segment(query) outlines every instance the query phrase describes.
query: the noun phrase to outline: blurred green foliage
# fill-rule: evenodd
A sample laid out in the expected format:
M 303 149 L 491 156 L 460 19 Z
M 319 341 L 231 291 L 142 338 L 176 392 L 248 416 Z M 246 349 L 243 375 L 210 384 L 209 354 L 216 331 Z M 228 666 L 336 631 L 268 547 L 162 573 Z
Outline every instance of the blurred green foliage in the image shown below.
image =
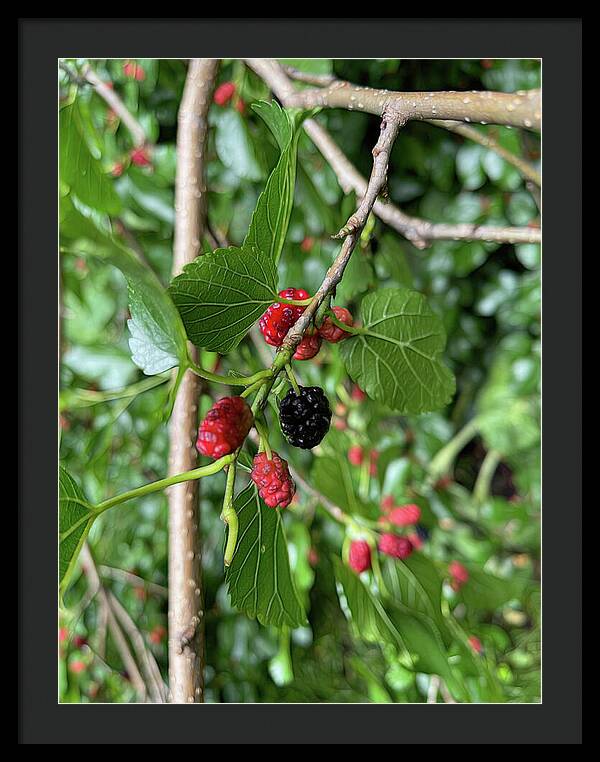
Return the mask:
M 477 658 L 490 680 L 464 675 L 465 701 L 539 702 L 539 655 L 540 454 L 539 447 L 540 315 L 540 247 L 440 241 L 420 252 L 376 220 L 352 258 L 336 299 L 357 314 L 361 296 L 378 287 L 409 286 L 425 294 L 449 334 L 444 359 L 457 377 L 457 392 L 451 404 L 437 413 L 402 418 L 375 401 L 356 401 L 337 347 L 325 346 L 316 361 L 297 368 L 301 383 L 322 385 L 335 409 L 334 424 L 318 459 L 297 450 L 289 459 L 309 483 L 344 508 L 338 480 L 327 473 L 327 459 L 342 464 L 352 443 L 379 454 L 371 474 L 368 464 L 352 475 L 359 509 L 376 517 L 382 497 L 419 504 L 427 537 L 420 552 L 443 572 L 451 559 L 460 559 L 470 571 L 470 581 L 457 593 L 444 584 L 443 602 L 467 635 L 479 638 L 485 650 Z M 432 676 L 405 662 L 391 643 L 368 642 L 347 622 L 332 564 L 341 552 L 345 532 L 304 488 L 284 516 L 295 583 L 308 608 L 309 625 L 289 632 L 261 626 L 230 607 L 222 566 L 223 527 L 219 515 L 225 477 L 221 474 L 201 483 L 201 501 L 206 623 L 206 702 L 425 702 Z M 168 384 L 104 402 L 86 393 L 119 389 L 145 379 L 131 361 L 127 341 L 127 294 L 123 276 L 101 261 L 71 252 L 62 254 L 61 458 L 93 502 L 166 475 L 168 429 L 160 417 L 168 396 Z M 184 61 L 139 59 L 145 79 L 126 77 L 121 60 L 93 61 L 99 75 L 114 87 L 154 143 L 151 168 L 130 163 L 131 135 L 90 87 L 73 85 L 63 71 L 60 75 L 61 106 L 75 102 L 82 138 L 102 165 L 108 194 L 88 203 L 109 203 L 165 287 L 170 277 L 173 238 L 176 118 L 186 72 Z M 389 170 L 389 196 L 409 213 L 434 221 L 516 225 L 538 224 L 539 210 L 518 172 L 488 150 L 429 124 L 410 122 L 397 139 Z M 207 170 L 209 223 L 213 236 L 239 246 L 278 150 L 264 125 L 247 104 L 270 97 L 265 85 L 239 61 L 224 61 L 217 80 L 236 84 L 236 94 L 228 106 L 211 106 Z M 136 622 L 166 679 L 167 505 L 165 495 L 156 493 L 101 516 L 91 530 L 90 545 L 105 581 Z M 335 175 L 305 134 L 300 135 L 295 202 L 279 268 L 279 285 L 316 290 L 339 245 L 330 238 L 353 210 L 355 198 L 344 196 Z M 61 613 L 60 697 L 62 702 L 128 702 L 136 699 L 130 680 L 95 605 L 87 599 L 88 581 L 78 570 Z M 494 89 L 508 91 L 540 86 L 540 67 L 537 61 L 339 60 L 292 63 L 372 87 L 405 90 Z M 317 115 L 354 164 L 367 176 L 378 129 L 377 118 L 336 110 Z M 477 435 L 456 453 L 454 475 L 425 490 L 430 462 L 475 415 L 482 423 Z M 538 136 L 507 128 L 485 127 L 507 148 L 536 164 L 540 149 Z M 251 374 L 265 366 L 249 338 L 220 362 L 222 369 Z M 477 480 L 490 449 L 499 451 L 499 462 L 486 483 Z M 287 458 L 287 447 L 275 425 L 271 444 Z M 218 357 L 205 353 L 204 367 L 212 367 Z M 204 397 L 199 415 L 212 403 Z

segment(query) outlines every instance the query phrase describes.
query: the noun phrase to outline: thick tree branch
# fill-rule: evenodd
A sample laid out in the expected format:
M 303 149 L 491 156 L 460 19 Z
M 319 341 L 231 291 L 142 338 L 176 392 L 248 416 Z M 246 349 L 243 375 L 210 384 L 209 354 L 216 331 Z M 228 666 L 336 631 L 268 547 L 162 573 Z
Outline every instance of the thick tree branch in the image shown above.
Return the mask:
M 502 243 L 539 243 L 541 239 L 541 231 L 536 228 L 522 227 L 500 227 L 483 225 L 434 223 L 408 215 L 392 203 L 377 199 L 373 205 L 373 212 L 383 221 L 410 241 L 416 248 L 425 249 L 433 240 L 484 240 Z M 360 197 L 364 197 L 367 189 L 367 182 L 336 144 L 327 130 L 313 119 L 306 119 L 303 124 L 304 129 L 333 169 L 343 190 L 347 193 L 353 191 Z M 285 107 L 291 105 L 296 92 L 292 83 L 281 66 L 275 61 L 268 59 L 248 59 L 247 63 L 269 86 Z
M 84 70 L 83 74 L 85 78 L 94 88 L 100 97 L 102 97 L 127 128 L 131 134 L 135 145 L 140 146 L 147 143 L 145 132 L 141 125 L 129 111 L 117 93 L 105 82 L 96 73 L 91 66 L 87 65 Z
M 463 91 L 399 92 L 358 86 L 347 82 L 336 81 L 326 87 L 308 89 L 294 93 L 289 105 L 305 108 L 342 108 L 380 115 L 393 106 L 405 121 L 438 119 L 487 124 L 497 124 L 539 130 L 541 126 L 541 95 L 538 89 L 513 93 L 486 91 Z
M 201 547 L 199 539 L 199 490 L 197 481 L 188 481 L 169 489 L 169 676 L 170 698 L 173 703 L 201 703 L 203 699 L 203 667 L 204 663 L 203 596 L 201 573 Z M 206 195 L 204 171 L 207 131 L 207 118 L 218 61 L 206 59 L 191 59 L 178 115 L 177 158 L 173 275 L 177 274 L 200 253 L 202 236 L 205 223 Z M 197 425 L 197 410 L 201 379 L 187 370 L 180 386 L 170 423 L 169 475 L 195 468 L 197 458 L 194 441 Z

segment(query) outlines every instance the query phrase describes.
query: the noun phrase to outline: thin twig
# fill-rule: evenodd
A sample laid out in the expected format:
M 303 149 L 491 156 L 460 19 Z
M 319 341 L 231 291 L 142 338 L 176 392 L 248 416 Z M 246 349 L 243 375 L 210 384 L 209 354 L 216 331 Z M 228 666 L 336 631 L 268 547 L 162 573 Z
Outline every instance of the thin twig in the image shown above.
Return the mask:
M 473 127 L 460 122 L 445 120 L 427 120 L 431 125 L 442 127 L 449 131 L 459 135 L 479 144 L 492 151 L 514 167 L 527 179 L 533 182 L 536 186 L 541 187 L 541 175 L 533 166 L 523 159 L 505 148 L 496 140 L 491 136 L 480 131 Z
M 427 704 L 436 704 L 437 702 L 438 692 L 440 688 L 441 680 L 439 676 L 435 675 L 431 675 L 428 689 L 427 698 Z
M 118 652 L 140 702 L 145 703 L 147 699 L 147 687 L 121 628 L 117 620 L 109 599 L 108 593 L 102 585 L 97 569 L 89 547 L 86 542 L 81 549 L 81 564 L 92 587 L 98 589 L 98 595 L 106 610 L 107 624 L 114 644 Z
M 166 687 L 163 683 L 159 668 L 154 657 L 144 640 L 143 636 L 127 611 L 117 598 L 114 593 L 109 592 L 109 602 L 121 626 L 127 635 L 136 654 L 137 660 L 141 667 L 145 681 L 148 686 L 153 703 L 165 703 L 167 694 Z
M 455 704 L 457 703 L 450 693 L 444 681 L 442 679 L 440 682 L 440 691 L 445 703 L 450 704 Z
M 404 122 L 401 116 L 392 109 L 384 112 L 380 128 L 380 136 L 373 150 L 373 163 L 371 175 L 361 202 L 357 210 L 349 219 L 344 227 L 337 233 L 336 238 L 340 238 L 354 231 L 362 229 L 379 195 L 383 192 L 387 185 L 387 175 L 391 152 L 398 133 Z
M 133 116 L 117 93 L 107 83 L 103 81 L 89 64 L 83 69 L 83 75 L 86 81 L 93 86 L 98 95 L 102 97 L 127 128 L 131 134 L 135 145 L 139 147 L 148 143 L 145 132 L 138 120 Z
M 101 576 L 121 581 L 127 584 L 138 587 L 143 586 L 149 592 L 164 597 L 168 597 L 168 592 L 167 588 L 152 582 L 146 580 L 133 573 L 117 568 L 104 565 L 98 567 Z

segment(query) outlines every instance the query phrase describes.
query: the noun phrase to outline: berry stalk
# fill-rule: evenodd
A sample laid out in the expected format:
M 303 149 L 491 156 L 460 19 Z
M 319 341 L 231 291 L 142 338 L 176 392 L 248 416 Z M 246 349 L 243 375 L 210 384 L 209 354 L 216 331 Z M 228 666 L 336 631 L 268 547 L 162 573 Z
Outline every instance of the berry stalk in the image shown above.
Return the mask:
M 95 509 L 95 513 L 101 513 L 114 506 L 129 500 L 144 496 L 151 493 L 165 489 L 173 485 L 188 481 L 195 480 L 218 473 L 226 466 L 234 461 L 235 455 L 229 454 L 210 464 L 155 481 L 112 497 L 98 504 Z
M 218 383 L 233 386 L 250 386 L 261 380 L 269 378 L 272 373 L 271 369 L 267 369 L 260 371 L 249 377 L 237 376 L 224 376 L 210 372 L 198 365 L 190 359 L 188 367 L 192 372 L 201 378 L 214 383 Z
M 233 505 L 233 496 L 235 481 L 236 464 L 234 459 L 228 467 L 227 472 L 227 478 L 222 511 L 221 518 L 228 528 L 227 540 L 224 555 L 224 564 L 227 568 L 231 563 L 237 542 L 239 524 L 237 514 Z M 238 457 L 236 452 L 235 457 Z

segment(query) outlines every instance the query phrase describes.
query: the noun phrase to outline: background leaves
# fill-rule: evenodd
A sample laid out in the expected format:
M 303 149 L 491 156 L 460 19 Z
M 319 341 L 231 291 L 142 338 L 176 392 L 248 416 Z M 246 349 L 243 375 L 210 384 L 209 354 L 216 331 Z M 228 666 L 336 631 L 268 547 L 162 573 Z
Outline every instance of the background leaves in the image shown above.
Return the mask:
M 59 126 L 60 146 L 60 179 L 83 203 L 103 212 L 114 214 L 120 210 L 120 200 L 109 180 L 103 174 L 100 163 L 86 142 L 86 136 L 91 140 L 96 138 L 88 121 L 84 126 L 82 115 L 77 100 L 60 110 Z

